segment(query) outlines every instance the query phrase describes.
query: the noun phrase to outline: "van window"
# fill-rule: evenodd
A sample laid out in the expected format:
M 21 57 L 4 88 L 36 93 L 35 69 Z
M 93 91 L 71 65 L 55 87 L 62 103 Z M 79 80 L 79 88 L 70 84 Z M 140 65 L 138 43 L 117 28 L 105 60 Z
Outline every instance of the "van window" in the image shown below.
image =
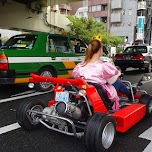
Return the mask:
M 70 38 L 70 40 L 73 45 L 73 47 L 75 51 L 75 53 L 80 53 L 84 54 L 85 50 L 86 50 L 87 46 L 84 42 L 79 39 L 74 38 Z
M 56 51 L 56 52 L 61 53 L 71 53 L 70 47 L 68 42 L 68 38 L 64 37 L 55 37 L 51 38 L 52 40 L 51 39 L 52 43 L 52 47 L 53 45 L 53 43 Z
M 9 49 L 13 48 L 26 49 L 32 49 L 37 38 L 37 36 L 31 35 L 19 35 L 15 36 L 9 39 L 1 48 L 2 49 Z
M 50 50 L 48 51 L 52 52 L 56 52 L 55 49 L 54 43 L 52 39 L 49 39 L 49 48 Z

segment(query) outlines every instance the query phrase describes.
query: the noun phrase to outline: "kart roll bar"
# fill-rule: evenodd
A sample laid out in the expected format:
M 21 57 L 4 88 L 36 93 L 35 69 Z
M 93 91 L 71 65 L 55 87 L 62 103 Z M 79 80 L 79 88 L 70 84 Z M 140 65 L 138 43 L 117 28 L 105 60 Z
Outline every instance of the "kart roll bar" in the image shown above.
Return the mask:
M 32 83 L 47 82 L 51 82 L 53 84 L 62 84 L 66 86 L 72 86 L 70 85 L 75 86 L 79 86 L 86 85 L 87 88 L 88 86 L 87 82 L 84 81 L 82 77 L 81 79 L 81 77 L 77 79 L 73 79 L 59 78 L 54 77 L 42 76 L 36 75 L 38 74 L 31 73 L 30 76 L 33 77 L 28 80 Z

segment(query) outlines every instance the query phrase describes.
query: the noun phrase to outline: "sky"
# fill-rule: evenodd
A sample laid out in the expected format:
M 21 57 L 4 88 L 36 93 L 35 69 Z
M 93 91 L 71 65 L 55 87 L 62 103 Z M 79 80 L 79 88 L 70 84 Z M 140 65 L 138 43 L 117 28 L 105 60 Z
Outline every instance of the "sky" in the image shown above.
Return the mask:
M 10 30 L 4 29 L 0 29 L 1 37 L 4 38 L 11 38 L 9 37 L 13 36 L 17 34 L 21 34 L 21 32 L 20 31 Z

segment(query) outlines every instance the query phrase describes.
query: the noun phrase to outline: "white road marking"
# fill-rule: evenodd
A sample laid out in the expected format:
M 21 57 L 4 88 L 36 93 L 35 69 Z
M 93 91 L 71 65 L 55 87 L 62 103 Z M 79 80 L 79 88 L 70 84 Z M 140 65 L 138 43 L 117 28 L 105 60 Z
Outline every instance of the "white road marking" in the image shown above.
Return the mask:
M 140 135 L 138 136 L 141 138 L 146 139 L 151 141 L 148 145 L 144 150 L 143 152 L 151 152 L 152 150 L 152 127 L 151 127 L 148 129 Z
M 0 128 L 0 134 L 6 133 L 13 130 L 17 129 L 21 127 L 18 123 L 13 123 L 15 124 L 11 124 Z
M 1 103 L 7 102 L 20 99 L 33 96 L 39 95 L 51 92 L 52 90 L 44 92 L 37 92 L 25 95 L 21 95 L 21 96 L 14 97 L 3 99 L 0 100 L 0 104 Z
M 30 90 L 23 92 L 13 95 L 11 95 L 11 97 L 15 97 L 16 96 L 28 94 L 36 92 L 36 90 Z

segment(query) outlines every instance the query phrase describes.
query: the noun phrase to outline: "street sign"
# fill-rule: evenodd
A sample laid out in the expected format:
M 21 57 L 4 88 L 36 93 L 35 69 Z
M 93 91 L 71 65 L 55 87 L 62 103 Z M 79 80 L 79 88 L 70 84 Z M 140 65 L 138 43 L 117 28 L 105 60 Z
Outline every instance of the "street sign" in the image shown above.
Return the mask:
M 139 15 L 138 20 L 137 24 L 138 22 L 137 31 L 137 36 L 136 34 L 137 37 L 137 41 L 139 39 L 141 39 L 139 40 L 144 39 L 144 29 L 145 17 L 144 16 L 140 16 Z

